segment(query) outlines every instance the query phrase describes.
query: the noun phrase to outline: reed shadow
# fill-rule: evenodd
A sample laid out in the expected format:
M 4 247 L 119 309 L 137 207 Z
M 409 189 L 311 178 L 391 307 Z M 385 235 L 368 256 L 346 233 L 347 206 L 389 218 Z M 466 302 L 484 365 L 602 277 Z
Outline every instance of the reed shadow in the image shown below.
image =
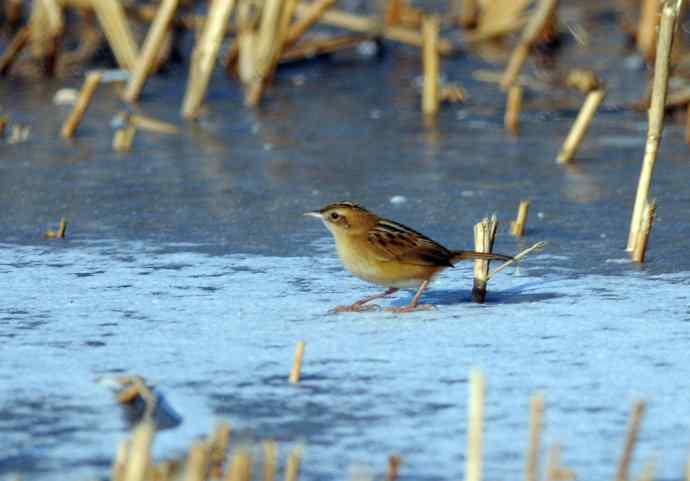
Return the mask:
M 543 287 L 548 283 L 541 280 L 537 282 L 527 282 L 518 286 L 503 290 L 491 289 L 490 284 L 487 293 L 485 304 L 522 304 L 533 303 L 567 296 L 567 294 L 556 292 L 543 291 Z M 472 302 L 471 293 L 471 289 L 434 289 L 433 287 L 426 292 L 422 296 L 420 303 L 426 303 L 438 306 L 443 305 L 456 305 Z M 396 299 L 390 303 L 393 306 L 403 306 L 410 302 L 411 296 L 415 294 L 412 292 L 410 297 L 404 297 Z

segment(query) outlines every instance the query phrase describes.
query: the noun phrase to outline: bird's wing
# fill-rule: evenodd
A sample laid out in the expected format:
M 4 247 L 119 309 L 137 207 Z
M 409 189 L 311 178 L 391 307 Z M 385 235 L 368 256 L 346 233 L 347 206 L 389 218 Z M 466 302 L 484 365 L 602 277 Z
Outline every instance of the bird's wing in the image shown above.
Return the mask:
M 377 258 L 384 261 L 397 261 L 409 264 L 424 266 L 445 266 L 452 267 L 450 251 L 441 245 L 424 235 L 396 222 L 384 219 L 380 219 L 376 225 L 368 232 L 368 240 Z

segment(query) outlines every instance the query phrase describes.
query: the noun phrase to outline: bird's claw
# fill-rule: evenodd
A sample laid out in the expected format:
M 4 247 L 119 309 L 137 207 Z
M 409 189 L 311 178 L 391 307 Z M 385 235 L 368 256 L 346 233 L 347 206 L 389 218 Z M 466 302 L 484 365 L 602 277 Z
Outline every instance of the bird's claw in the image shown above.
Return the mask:
M 350 305 L 341 305 L 337 306 L 329 311 L 329 314 L 334 314 L 346 312 L 367 312 L 381 310 L 380 306 L 376 304 L 358 304 L 357 303 Z
M 405 313 L 417 311 L 422 310 L 428 310 L 435 309 L 435 306 L 430 304 L 419 304 L 415 305 L 409 305 L 401 307 L 390 307 L 385 309 L 386 312 L 399 313 Z

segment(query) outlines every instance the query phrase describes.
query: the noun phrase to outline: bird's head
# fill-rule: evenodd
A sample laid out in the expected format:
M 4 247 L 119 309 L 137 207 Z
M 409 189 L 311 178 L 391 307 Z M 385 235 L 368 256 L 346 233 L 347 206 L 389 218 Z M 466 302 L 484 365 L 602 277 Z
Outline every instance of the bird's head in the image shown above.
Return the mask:
M 341 235 L 352 235 L 363 234 L 376 224 L 378 217 L 357 204 L 350 202 L 338 202 L 326 206 L 317 211 L 308 212 L 303 215 L 314 217 L 322 220 L 325 225 L 336 238 Z

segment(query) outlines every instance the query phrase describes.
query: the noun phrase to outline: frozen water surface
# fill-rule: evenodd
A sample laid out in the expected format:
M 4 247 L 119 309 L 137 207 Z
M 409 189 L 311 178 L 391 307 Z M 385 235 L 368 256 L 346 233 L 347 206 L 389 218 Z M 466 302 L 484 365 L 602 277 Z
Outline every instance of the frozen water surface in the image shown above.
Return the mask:
M 134 371 L 157 383 L 175 409 L 185 418 L 181 427 L 160 433 L 155 450 L 161 456 L 180 452 L 194 437 L 209 430 L 215 418 L 226 418 L 248 439 L 271 436 L 280 441 L 306 441 L 305 479 L 342 479 L 351 463 L 383 467 L 387 453 L 399 452 L 405 460 L 405 473 L 415 479 L 445 479 L 461 476 L 466 424 L 468 369 L 479 365 L 487 375 L 486 476 L 490 479 L 506 479 L 521 470 L 526 440 L 528 396 L 537 388 L 547 393 L 546 442 L 561 441 L 565 460 L 584 480 L 612 477 L 632 400 L 642 396 L 650 402 L 637 459 L 657 455 L 662 475 L 672 480 L 687 455 L 689 364 L 690 278 L 687 272 L 654 276 L 639 274 L 578 276 L 574 268 L 532 275 L 568 260 L 543 254 L 536 256 L 512 274 L 499 274 L 492 281 L 487 305 L 470 303 L 471 266 L 447 270 L 423 299 L 439 306 L 435 311 L 398 315 L 383 312 L 326 315 L 327 308 L 374 291 L 343 272 L 323 241 L 314 245 L 319 257 L 275 257 L 240 254 L 217 256 L 186 252 L 166 253 L 146 243 L 71 243 L 63 248 L 0 246 L 0 275 L 7 281 L 0 316 L 2 398 L 0 412 L 4 470 L 29 468 L 36 478 L 69 468 L 71 480 L 104 474 L 115 446 L 126 428 L 109 392 L 92 381 L 100 374 Z M 285 382 L 296 340 L 307 341 L 302 383 L 294 387 Z M 389 303 L 406 303 L 411 293 L 400 294 Z
M 612 479 L 632 401 L 644 397 L 649 403 L 633 468 L 656 456 L 659 479 L 680 479 L 690 442 L 690 366 L 687 349 L 690 338 L 690 164 L 682 126 L 669 117 L 652 188 L 659 207 L 645 267 L 630 265 L 623 250 L 643 149 L 646 115 L 622 107 L 642 97 L 647 73 L 625 67 L 625 41 L 612 16 L 593 15 L 595 23 L 585 19 L 591 47 L 568 41 L 554 68 L 591 65 L 608 80 L 609 93 L 571 167 L 556 166 L 554 159 L 583 98 L 554 89 L 526 92 L 519 138 L 503 132 L 504 95 L 471 77 L 475 68 L 501 69 L 468 55 L 442 62 L 445 78 L 462 83 L 469 93 L 467 104 L 443 107 L 435 128 L 422 127 L 415 81 L 421 69 L 417 50 L 392 46 L 380 60 L 346 53 L 328 60 L 281 69 L 260 111 L 245 111 L 238 86 L 219 75 L 212 80 L 204 116 L 171 137 L 139 131 L 131 154 L 112 153 L 110 120 L 122 108 L 115 87 L 101 86 L 73 143 L 61 143 L 57 132 L 67 109 L 51 104 L 56 89 L 80 85 L 80 79 L 36 84 L 9 77 L 0 83 L 0 98 L 12 121 L 31 127 L 28 142 L 0 147 L 0 477 L 21 471 L 27 479 L 89 479 L 107 476 L 109 461 L 128 428 L 109 391 L 94 382 L 99 375 L 133 371 L 155 382 L 184 421 L 178 428 L 161 432 L 154 447 L 158 457 L 180 454 L 194 437 L 208 432 L 217 418 L 227 418 L 243 440 L 275 437 L 286 447 L 303 440 L 306 446 L 303 477 L 309 481 L 345 479 L 351 465 L 367 464 L 380 473 L 390 452 L 401 453 L 406 480 L 458 479 L 462 476 L 466 421 L 467 376 L 471 367 L 480 367 L 488 376 L 485 479 L 503 481 L 521 476 L 527 436 L 528 397 L 536 389 L 544 390 L 547 405 L 544 445 L 561 441 L 564 461 L 584 480 Z M 470 303 L 471 265 L 446 271 L 425 297 L 437 310 L 403 315 L 378 312 L 355 315 L 326 315 L 327 309 L 376 291 L 342 271 L 324 227 L 300 213 L 347 198 L 411 226 L 454 248 L 471 247 L 472 224 L 495 210 L 502 222 L 495 250 L 510 254 L 538 240 L 550 241 L 545 252 L 528 257 L 517 273 L 502 273 L 490 282 L 487 305 Z M 149 80 L 139 107 L 147 114 L 176 123 L 186 71 L 174 68 Z M 517 242 L 505 233 L 522 198 L 532 200 L 525 241 Z M 286 383 L 296 340 L 307 342 L 301 385 Z M 42 241 L 41 232 L 64 215 L 69 222 L 66 241 Z M 381 303 L 405 304 L 411 292 Z

